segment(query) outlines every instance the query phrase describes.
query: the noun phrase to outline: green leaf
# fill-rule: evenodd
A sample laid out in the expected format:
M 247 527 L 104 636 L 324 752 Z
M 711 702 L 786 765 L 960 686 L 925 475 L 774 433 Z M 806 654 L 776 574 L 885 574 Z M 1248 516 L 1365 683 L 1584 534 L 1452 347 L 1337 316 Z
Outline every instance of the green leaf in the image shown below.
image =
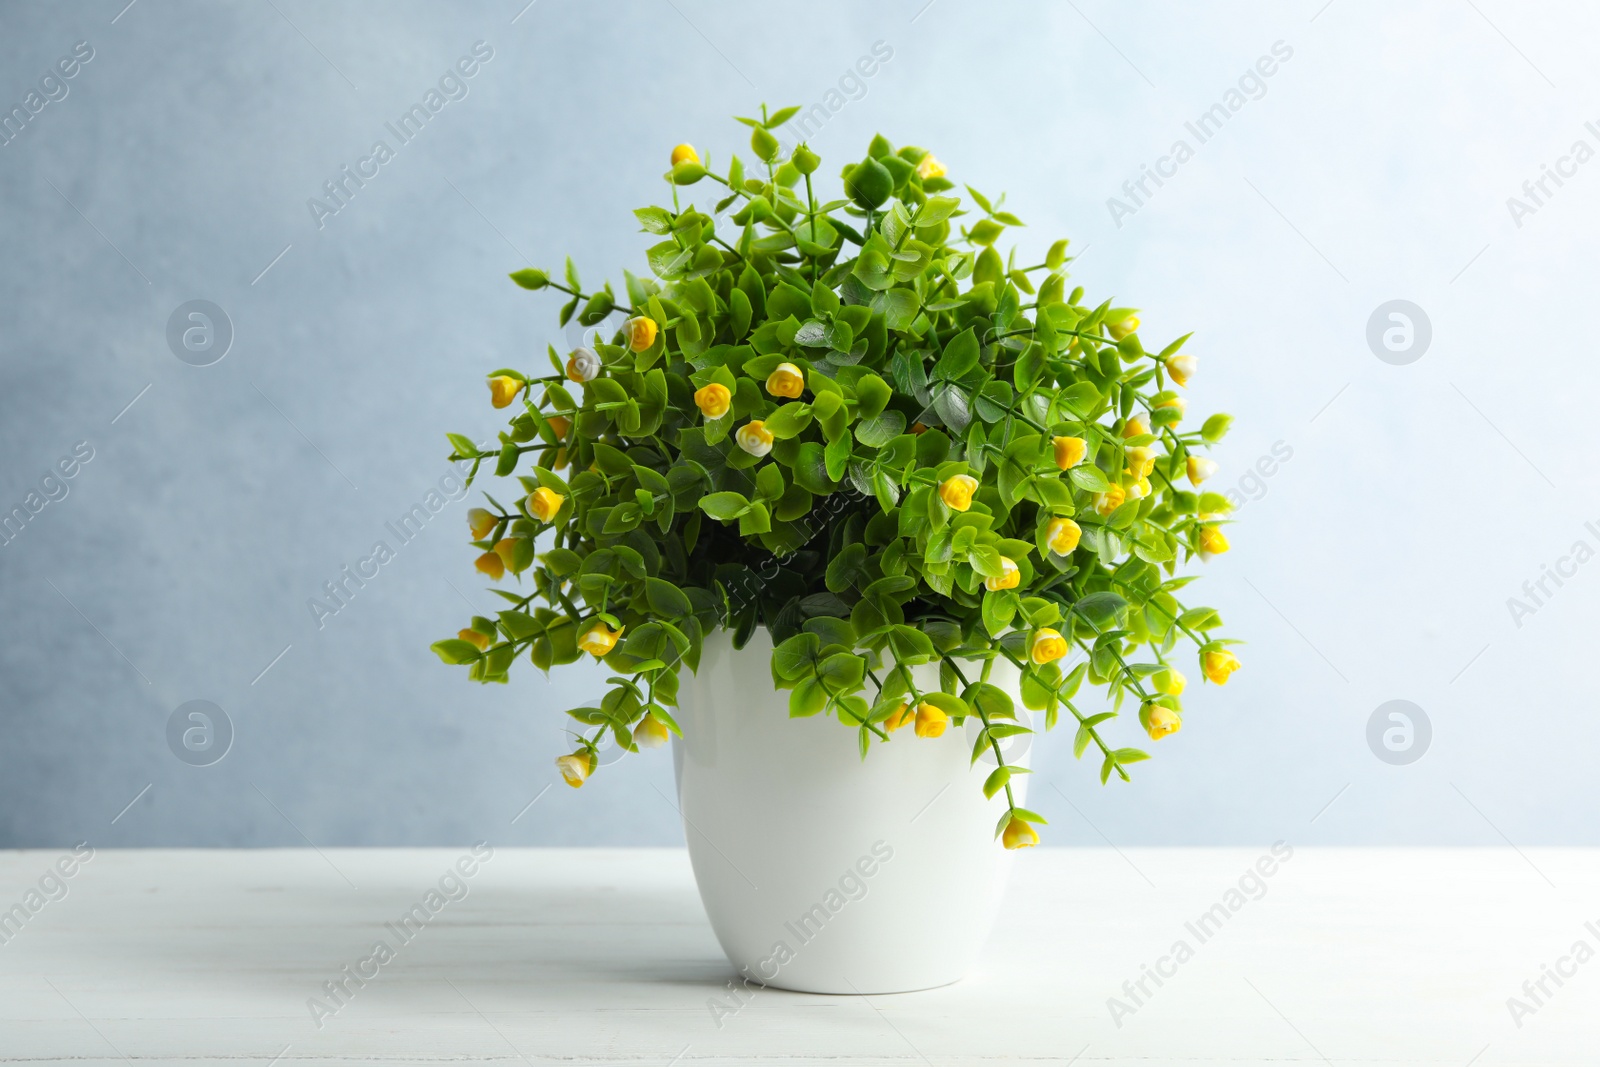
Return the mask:
M 839 715 L 840 722 L 847 724 L 856 723 L 865 724 L 870 715 L 870 708 L 865 698 L 858 695 L 852 694 L 836 698 L 835 705 Z
M 1087 418 L 1091 417 L 1101 401 L 1101 395 L 1094 385 L 1086 381 L 1079 381 L 1061 392 L 1058 399 L 1065 407 L 1080 418 Z
M 990 246 L 1000 236 L 1004 229 L 1003 225 L 990 219 L 981 219 L 968 232 L 968 239 L 977 245 Z
M 1054 663 L 1041 666 L 1031 664 L 1022 672 L 1020 688 L 1024 706 L 1032 710 L 1043 710 L 1051 706 L 1055 698 L 1052 689 L 1059 680 L 1059 669 Z
M 675 165 L 670 172 L 670 178 L 674 185 L 691 185 L 704 178 L 707 172 L 704 166 L 698 163 L 686 161 Z
M 827 691 L 816 676 L 804 677 L 795 687 L 790 696 L 789 705 L 789 717 L 808 717 L 820 713 L 826 705 L 828 697 Z
M 785 490 L 785 485 L 780 465 L 773 463 L 763 464 L 758 472 L 756 481 L 758 494 L 761 498 L 771 503 L 779 500 L 783 497 Z
M 1073 606 L 1074 611 L 1102 631 L 1120 624 L 1128 605 L 1127 600 L 1117 593 L 1106 591 L 1089 593 L 1077 601 Z
M 856 643 L 856 634 L 849 620 L 831 616 L 819 616 L 807 620 L 803 628 L 805 632 L 817 634 L 824 646 L 834 644 L 850 647 Z
M 1068 476 L 1075 485 L 1084 490 L 1096 493 L 1105 493 L 1109 489 L 1110 484 L 1102 472 L 1097 468 L 1084 463 L 1069 470 Z
M 861 443 L 870 447 L 882 447 L 903 433 L 906 427 L 906 416 L 898 410 L 888 409 L 862 421 L 855 427 L 855 436 Z
M 1202 426 L 1201 432 L 1203 439 L 1209 443 L 1215 444 L 1225 436 L 1231 426 L 1233 419 L 1231 415 L 1219 413 L 1209 417 Z
M 742 339 L 745 335 L 752 319 L 752 305 L 747 295 L 741 289 L 735 288 L 730 292 L 729 301 L 730 321 L 735 340 Z
M 933 691 L 923 693 L 923 701 L 944 711 L 952 717 L 964 717 L 972 713 L 966 703 L 958 697 L 945 692 Z
M 982 604 L 982 618 L 986 629 L 991 636 L 997 637 L 1009 627 L 1016 614 L 1017 602 L 1014 594 L 1011 590 L 985 591 Z
M 496 476 L 501 477 L 507 476 L 513 472 L 515 468 L 520 455 L 518 447 L 514 441 L 507 439 L 500 451 L 497 462 L 495 472 Z
M 829 442 L 824 452 L 825 472 L 827 478 L 835 482 L 842 480 L 853 453 L 850 436 L 846 433 Z
M 916 222 L 918 226 L 933 225 L 946 219 L 960 207 L 959 198 L 934 196 L 929 198 L 917 213 Z
M 770 512 L 767 504 L 762 501 L 754 501 L 740 517 L 739 522 L 739 532 L 742 537 L 747 537 L 753 534 L 768 533 L 772 530 Z
M 772 657 L 772 669 L 782 680 L 793 681 L 810 672 L 816 655 L 823 643 L 816 633 L 803 632 L 786 640 L 775 648 Z
M 968 327 L 949 342 L 934 368 L 935 376 L 947 380 L 957 380 L 977 366 L 979 357 L 979 348 L 974 329 Z
M 449 639 L 436 642 L 429 647 L 444 663 L 454 665 L 472 663 L 482 658 L 483 653 L 473 643 L 460 639 Z
M 971 565 L 979 574 L 985 577 L 1001 578 L 1004 572 L 1000 551 L 992 545 L 979 544 L 974 546 L 969 550 L 968 558 Z
M 934 399 L 934 407 L 947 427 L 958 435 L 964 431 L 971 419 L 969 401 L 966 393 L 960 388 L 954 385 L 947 385 L 938 391 Z
M 764 420 L 765 429 L 779 440 L 792 438 L 798 435 L 811 425 L 813 418 L 811 404 L 797 401 L 784 404 L 778 408 Z
M 549 276 L 547 272 L 534 268 L 527 268 L 510 273 L 509 277 L 518 285 L 525 289 L 537 291 L 547 287 L 549 283 Z
M 723 491 L 709 494 L 700 498 L 699 507 L 706 514 L 712 518 L 724 521 L 729 521 L 742 515 L 749 506 L 751 502 L 738 492 Z
M 608 316 L 614 308 L 614 302 L 610 293 L 602 291 L 591 296 L 584 305 L 578 316 L 578 320 L 581 325 L 588 326 L 596 325 Z
M 962 694 L 962 698 L 972 707 L 981 714 L 992 720 L 1015 718 L 1015 707 L 1012 698 L 1001 688 L 991 683 L 979 681 L 969 686 Z
M 887 330 L 903 333 L 912 330 L 921 308 L 916 291 L 908 288 L 891 288 L 880 293 L 872 302 L 873 310 L 883 313 Z
M 582 559 L 577 553 L 569 549 L 561 548 L 553 548 L 541 555 L 542 560 L 556 576 L 565 576 L 576 572 L 581 565 Z
M 1179 619 L 1180 624 L 1190 629 L 1202 631 L 1220 626 L 1222 622 L 1215 609 L 1207 607 L 1197 607 L 1183 612 Z
M 776 157 L 780 146 L 776 138 L 765 128 L 758 127 L 753 129 L 750 143 L 752 150 L 756 156 L 764 162 L 772 162 Z
M 893 391 L 886 381 L 875 373 L 866 373 L 855 383 L 855 390 L 860 419 L 869 419 L 884 411 L 893 395 Z
M 688 598 L 678 586 L 663 579 L 651 577 L 645 579 L 647 599 L 652 612 L 672 618 L 677 618 L 692 613 L 692 607 Z
M 938 655 L 931 638 L 927 634 L 913 626 L 897 623 L 890 632 L 890 645 L 894 652 L 896 661 L 903 664 L 913 664 L 934 659 Z
M 828 683 L 834 690 L 854 690 L 860 686 L 864 677 L 865 661 L 854 653 L 840 652 L 827 657 L 818 664 L 817 676 Z
M 827 565 L 825 575 L 825 587 L 836 594 L 854 588 L 867 554 L 867 546 L 859 541 L 845 546 Z
M 659 207 L 647 207 L 633 210 L 635 215 L 641 223 L 645 231 L 664 236 L 672 231 L 672 217 L 669 212 Z

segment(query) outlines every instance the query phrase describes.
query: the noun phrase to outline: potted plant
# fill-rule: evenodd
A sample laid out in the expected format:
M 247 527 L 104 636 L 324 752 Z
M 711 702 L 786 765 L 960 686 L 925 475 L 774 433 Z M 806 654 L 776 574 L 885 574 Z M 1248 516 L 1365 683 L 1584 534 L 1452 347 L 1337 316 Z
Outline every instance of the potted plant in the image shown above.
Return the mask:
M 1226 551 L 1226 499 L 1200 487 L 1216 466 L 1199 453 L 1226 433 L 1230 417 L 1190 418 L 1182 391 L 1197 369 L 1182 337 L 1152 353 L 1141 342 L 1135 310 L 1090 303 L 1066 284 L 1067 240 L 1020 262 L 995 244 L 1022 221 L 971 187 L 964 203 L 932 154 L 874 137 L 863 158 L 842 168 L 842 195 L 826 200 L 813 182 L 821 159 L 804 144 L 784 153 L 774 133 L 794 110 L 744 122 L 757 167 L 733 157 L 720 173 L 687 144 L 671 152 L 670 205 L 639 208 L 651 278 L 624 271 L 625 291 L 585 290 L 569 258 L 561 278 L 531 267 L 510 275 L 524 289 L 563 293 L 559 322 L 593 330 L 589 343 L 550 355 L 550 374 L 503 368 L 488 375 L 492 403 L 512 416 L 492 448 L 452 434 L 453 456 L 521 485 L 469 514 L 476 564 L 508 606 L 432 647 L 476 681 L 504 683 L 519 658 L 539 668 L 598 659 L 613 672 L 599 706 L 569 709 L 575 748 L 556 761 L 563 780 L 578 788 L 597 770 L 602 744 L 637 752 L 674 738 L 680 803 L 697 878 L 719 939 L 748 981 L 832 992 L 911 990 L 955 980 L 972 962 L 998 909 L 1008 851 L 1035 844 L 1042 817 L 1024 806 L 1030 723 L 1073 725 L 1076 755 L 1095 749 L 1102 784 L 1148 756 L 1125 742 L 1124 707 L 1151 740 L 1180 729 L 1187 656 L 1217 685 L 1239 667 L 1212 609 L 1182 603 L 1180 563 Z M 1106 706 L 1089 706 L 1079 693 L 1085 681 L 1106 691 Z M 690 187 L 717 194 L 701 207 L 684 200 Z

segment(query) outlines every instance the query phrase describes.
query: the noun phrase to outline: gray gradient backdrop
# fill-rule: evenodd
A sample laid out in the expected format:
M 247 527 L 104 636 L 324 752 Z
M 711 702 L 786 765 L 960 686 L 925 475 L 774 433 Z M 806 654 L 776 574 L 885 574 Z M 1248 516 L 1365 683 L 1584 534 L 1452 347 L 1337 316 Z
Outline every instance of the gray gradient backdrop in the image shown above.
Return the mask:
M 669 147 L 689 139 L 721 161 L 748 142 L 728 117 L 767 102 L 838 105 L 812 141 L 831 177 L 875 132 L 935 149 L 956 179 L 1008 197 L 1032 259 L 1059 235 L 1074 239 L 1076 283 L 1143 308 L 1149 340 L 1196 330 L 1195 407 L 1235 413 L 1218 480 L 1249 498 L 1201 589 L 1242 639 L 1245 668 L 1225 690 L 1192 684 L 1187 727 L 1126 785 L 1102 789 L 1063 734 L 1039 744 L 1034 794 L 1055 843 L 1597 843 L 1593 662 L 1600 510 L 1592 451 L 1595 244 L 1600 208 L 1596 11 L 1578 5 L 1347 0 L 1246 4 L 963 4 L 950 0 L 778 7 L 708 3 L 319 4 L 290 0 L 223 4 L 102 1 L 0 7 L 0 104 L 9 111 L 81 40 L 95 55 L 0 153 L 0 508 L 16 506 L 79 441 L 94 455 L 0 556 L 0 846 L 212 844 L 678 843 L 667 752 L 627 760 L 577 793 L 553 782 L 564 708 L 598 691 L 592 666 L 480 689 L 426 651 L 493 602 L 471 570 L 463 502 L 453 501 L 320 630 L 306 601 L 360 557 L 446 474 L 444 432 L 493 433 L 482 372 L 507 363 L 540 366 L 558 300 L 512 287 L 505 272 L 572 254 L 588 280 L 640 266 L 647 241 L 628 212 L 659 197 Z M 306 201 L 370 145 L 480 40 L 494 55 L 430 124 L 319 230 Z M 168 750 L 168 716 L 189 700 L 215 701 L 234 723 L 233 749 L 213 767 L 187 767 Z M 168 350 L 168 317 L 197 298 L 224 308 L 235 335 L 220 363 L 192 367 Z M 1413 300 L 1431 319 L 1432 344 L 1419 361 L 1391 366 L 1368 348 L 1368 317 L 1389 299 Z M 1368 718 L 1396 698 L 1424 708 L 1433 736 L 1422 760 L 1395 767 L 1368 749 Z M 1185 129 L 1280 40 L 1293 53 L 1204 145 Z M 1120 219 L 1106 203 L 1182 138 L 1195 154 Z M 1506 603 L 1582 541 L 1584 561 L 1519 619 Z M 1568 173 L 1518 219 L 1506 205 L 1547 164 Z M 870 79 L 840 80 L 880 40 L 894 53 Z

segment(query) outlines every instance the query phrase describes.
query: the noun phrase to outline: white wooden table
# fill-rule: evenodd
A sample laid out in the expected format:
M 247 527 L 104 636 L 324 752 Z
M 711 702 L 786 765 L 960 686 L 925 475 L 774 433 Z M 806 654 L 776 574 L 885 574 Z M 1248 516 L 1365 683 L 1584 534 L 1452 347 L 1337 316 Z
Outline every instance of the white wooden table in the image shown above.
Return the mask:
M 450 900 L 425 896 L 468 850 L 99 851 L 68 878 L 29 899 L 61 851 L 0 852 L 0 910 L 31 899 L 38 911 L 0 920 L 0 1063 L 53 1064 L 515 1064 L 959 1064 L 996 1062 L 1186 1064 L 1600 1064 L 1600 959 L 1570 957 L 1576 941 L 1600 951 L 1600 852 L 1585 850 L 1298 850 L 1269 877 L 1260 900 L 1227 894 L 1265 849 L 1037 849 L 1020 857 L 1008 910 L 977 973 L 958 985 L 925 993 L 882 997 L 820 997 L 761 990 L 740 1006 L 724 984 L 732 977 L 702 913 L 685 854 L 676 850 L 494 850 Z M 336 1001 L 324 991 L 347 965 L 374 974 Z M 1571 972 L 1533 1002 L 1522 987 L 1543 977 L 1542 965 Z M 1171 975 L 1132 994 L 1146 963 Z M 1200 939 L 1186 924 L 1229 903 Z M 417 904 L 421 913 L 404 940 L 393 927 Z M 1514 1020 L 1506 1001 L 1515 995 L 1535 1010 Z M 395 951 L 381 966 L 371 955 L 380 938 Z M 1133 1009 L 1113 1021 L 1110 997 Z M 1193 956 L 1163 959 L 1182 940 Z

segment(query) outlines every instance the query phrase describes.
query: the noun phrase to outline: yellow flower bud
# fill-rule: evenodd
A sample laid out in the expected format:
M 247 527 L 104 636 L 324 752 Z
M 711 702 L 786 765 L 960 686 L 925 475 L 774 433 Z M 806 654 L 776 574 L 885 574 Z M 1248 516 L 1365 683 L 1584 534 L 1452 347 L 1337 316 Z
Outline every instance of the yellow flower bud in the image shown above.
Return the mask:
M 1125 438 L 1139 437 L 1150 434 L 1150 427 L 1147 417 L 1143 414 L 1133 414 L 1126 422 L 1121 435 Z
M 763 420 L 752 420 L 735 433 L 736 442 L 740 448 L 754 456 L 763 457 L 770 453 L 774 440 L 773 434 L 766 430 Z
M 491 642 L 491 637 L 473 629 L 463 629 L 458 632 L 458 638 L 474 645 L 481 651 L 487 650 Z
M 508 376 L 501 375 L 488 379 L 493 407 L 498 409 L 507 407 L 512 403 L 525 384 Z
M 1227 552 L 1231 546 L 1219 527 L 1210 525 L 1201 527 L 1199 539 L 1200 552 L 1203 558 L 1207 558 Z
M 1119 323 L 1109 324 L 1108 327 L 1112 338 L 1119 341 L 1137 330 L 1140 325 L 1140 319 L 1136 316 L 1130 316 Z
M 697 390 L 694 395 L 694 401 L 706 419 L 716 419 L 726 415 L 731 405 L 731 391 L 722 384 L 713 382 Z
M 1180 396 L 1172 396 L 1161 400 L 1155 406 L 1155 410 L 1169 409 L 1173 409 L 1177 411 L 1180 417 L 1186 414 L 1187 406 L 1187 399 Z
M 769 376 L 766 382 L 766 389 L 771 395 L 788 398 L 798 398 L 803 394 L 805 385 L 804 377 L 799 367 L 792 363 L 786 362 L 779 365 Z
M 1071 518 L 1055 518 L 1047 526 L 1047 540 L 1050 550 L 1059 555 L 1070 555 L 1077 547 L 1081 538 L 1081 527 Z
M 1135 478 L 1142 478 L 1150 474 L 1153 470 L 1156 458 L 1154 450 L 1147 446 L 1134 446 L 1125 449 L 1125 456 L 1127 463 L 1126 473 Z
M 498 523 L 498 519 L 488 510 L 481 508 L 471 508 L 468 513 L 469 529 L 474 540 L 482 540 L 491 532 Z
M 624 325 L 630 347 L 635 352 L 641 352 L 651 347 L 657 337 L 658 327 L 654 320 L 646 316 L 636 316 L 628 319 Z
M 1076 466 L 1084 459 L 1087 451 L 1087 445 L 1083 438 L 1066 436 L 1057 436 L 1053 438 L 1054 460 L 1059 469 L 1066 470 Z
M 1186 386 L 1197 370 L 1198 357 L 1191 355 L 1181 355 L 1168 358 L 1165 365 L 1169 377 L 1180 386 Z
M 1008 557 L 1001 557 L 1002 575 L 998 577 L 987 577 L 984 583 L 987 590 L 996 591 L 1016 588 L 1020 585 L 1021 575 L 1018 565 Z
M 963 474 L 950 477 L 941 484 L 938 491 L 942 501 L 954 511 L 965 512 L 970 508 L 973 496 L 979 486 L 977 479 L 971 476 Z
M 911 424 L 910 431 L 913 435 L 920 436 L 927 432 L 929 426 L 919 421 Z
M 1164 706 L 1151 704 L 1141 710 L 1140 718 L 1151 740 L 1158 740 L 1181 729 L 1181 718 L 1178 713 Z
M 1219 467 L 1215 461 L 1201 457 L 1189 455 L 1186 463 L 1188 479 L 1192 485 L 1197 487 L 1204 481 L 1214 475 Z
M 669 728 L 652 714 L 647 713 L 636 726 L 633 732 L 633 739 L 636 746 L 642 749 L 655 749 L 666 743 L 670 737 Z
M 586 750 L 581 749 L 576 752 L 559 757 L 554 761 L 566 784 L 578 789 L 593 772 L 595 763 L 593 754 Z
M 1035 664 L 1041 665 L 1061 659 L 1067 654 L 1068 646 L 1064 637 L 1055 629 L 1045 628 L 1037 631 L 1033 638 L 1030 649 L 1030 657 Z
M 565 497 L 547 487 L 540 487 L 527 498 L 527 508 L 529 513 L 542 522 L 547 523 L 552 521 L 564 503 Z
M 1107 491 L 1096 495 L 1095 500 L 1095 511 L 1102 516 L 1108 516 L 1124 503 L 1126 496 L 1126 490 L 1118 485 L 1111 485 Z
M 914 730 L 917 737 L 936 738 L 944 733 L 948 724 L 948 717 L 943 710 L 929 703 L 921 703 L 917 707 Z
M 499 580 L 504 576 L 505 566 L 501 557 L 494 552 L 486 552 L 478 557 L 474 564 L 476 569 L 488 576 L 493 580 Z
M 518 538 L 507 537 L 500 540 L 494 545 L 493 550 L 501 560 L 507 570 L 517 571 L 513 564 L 514 552 Z
M 913 721 L 914 713 L 910 708 L 909 704 L 904 702 L 884 720 L 884 725 L 889 732 L 895 731 Z
M 571 422 L 566 416 L 549 416 L 546 421 L 552 431 L 559 440 L 565 440 L 571 428 Z
M 947 172 L 946 167 L 931 153 L 927 153 L 918 163 L 916 169 L 918 176 L 925 180 L 935 178 L 944 177 Z
M 673 167 L 686 162 L 699 164 L 700 160 L 695 149 L 690 144 L 679 144 L 672 150 L 670 161 Z
M 1176 696 L 1182 693 L 1186 685 L 1186 677 L 1173 667 L 1168 666 L 1152 677 L 1152 685 L 1160 693 Z
M 594 625 L 578 639 L 577 644 L 580 649 L 593 655 L 598 659 L 610 653 L 615 646 L 621 634 L 621 630 L 613 631 L 602 621 L 596 621 Z
M 1002 843 L 1006 849 L 1013 850 L 1029 847 L 1035 847 L 1038 843 L 1038 836 L 1031 824 L 1014 816 L 1008 823 L 1002 834 Z
M 597 377 L 603 367 L 600 358 L 592 349 L 580 347 L 573 350 L 566 365 L 566 374 L 569 380 L 579 384 L 587 383 Z
M 1148 478 L 1140 477 L 1136 482 L 1126 488 L 1126 499 L 1139 500 L 1149 495 L 1151 491 L 1151 486 Z
M 1233 653 L 1225 649 L 1217 649 L 1205 652 L 1202 657 L 1202 670 L 1208 680 L 1219 685 L 1225 685 L 1230 675 L 1243 666 Z

